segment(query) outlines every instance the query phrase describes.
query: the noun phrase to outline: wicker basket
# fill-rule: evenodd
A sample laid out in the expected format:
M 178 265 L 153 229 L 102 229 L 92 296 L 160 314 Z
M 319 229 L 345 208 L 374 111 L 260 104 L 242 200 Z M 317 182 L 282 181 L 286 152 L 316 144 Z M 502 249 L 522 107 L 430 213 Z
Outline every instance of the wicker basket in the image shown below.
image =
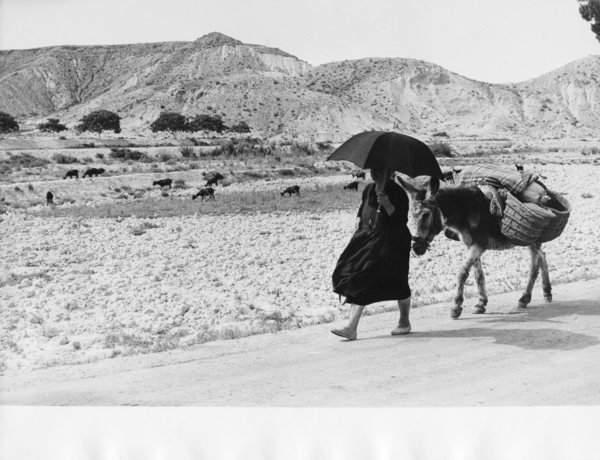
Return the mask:
M 548 191 L 547 193 L 551 199 L 547 205 L 554 215 L 554 216 L 544 228 L 539 237 L 539 242 L 547 242 L 552 240 L 561 235 L 568 221 L 570 215 L 571 209 L 569 202 L 563 197 L 557 194 L 556 192 Z
M 535 204 L 521 202 L 508 191 L 505 206 L 501 223 L 501 232 L 505 236 L 512 242 L 517 245 L 527 246 L 537 241 L 540 241 L 540 237 L 548 225 L 554 218 L 554 213 Z

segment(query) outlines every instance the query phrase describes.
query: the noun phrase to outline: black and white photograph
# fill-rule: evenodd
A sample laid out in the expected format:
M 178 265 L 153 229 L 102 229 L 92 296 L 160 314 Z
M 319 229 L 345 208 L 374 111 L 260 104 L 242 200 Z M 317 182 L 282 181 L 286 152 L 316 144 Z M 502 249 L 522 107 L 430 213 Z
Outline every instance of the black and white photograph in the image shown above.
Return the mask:
M 600 417 L 600 0 L 315 1 L 0 0 L 0 458 L 289 458 L 600 459 L 600 444 L 594 431 Z M 193 448 L 175 438 L 198 441 Z

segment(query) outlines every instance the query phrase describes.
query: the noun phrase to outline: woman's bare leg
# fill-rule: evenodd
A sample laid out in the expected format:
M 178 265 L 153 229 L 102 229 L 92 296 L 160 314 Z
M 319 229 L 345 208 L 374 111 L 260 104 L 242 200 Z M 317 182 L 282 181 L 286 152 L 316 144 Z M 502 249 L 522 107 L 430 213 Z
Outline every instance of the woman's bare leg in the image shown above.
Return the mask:
M 340 329 L 332 329 L 331 332 L 336 335 L 352 340 L 356 339 L 357 335 L 357 328 L 363 311 L 365 307 L 364 305 L 351 304 L 350 313 L 348 324 L 344 327 Z
M 398 325 L 391 333 L 393 335 L 401 335 L 408 334 L 411 330 L 411 326 L 409 318 L 410 309 L 411 301 L 411 297 L 407 297 L 406 299 L 398 300 L 398 306 L 400 315 Z

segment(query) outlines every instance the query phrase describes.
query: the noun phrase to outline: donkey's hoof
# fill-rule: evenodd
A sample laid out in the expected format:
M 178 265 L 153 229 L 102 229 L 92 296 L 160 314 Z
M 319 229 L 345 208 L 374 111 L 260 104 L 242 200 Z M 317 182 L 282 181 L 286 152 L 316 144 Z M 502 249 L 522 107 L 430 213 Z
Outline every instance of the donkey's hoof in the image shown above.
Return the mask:
M 552 302 L 552 294 L 545 294 L 544 297 L 545 302 Z
M 486 308 L 484 306 L 480 305 L 476 305 L 474 308 L 472 313 L 475 314 L 483 314 L 486 312 Z
M 458 319 L 461 315 L 463 308 L 461 307 L 453 307 L 450 312 L 452 320 L 453 319 Z

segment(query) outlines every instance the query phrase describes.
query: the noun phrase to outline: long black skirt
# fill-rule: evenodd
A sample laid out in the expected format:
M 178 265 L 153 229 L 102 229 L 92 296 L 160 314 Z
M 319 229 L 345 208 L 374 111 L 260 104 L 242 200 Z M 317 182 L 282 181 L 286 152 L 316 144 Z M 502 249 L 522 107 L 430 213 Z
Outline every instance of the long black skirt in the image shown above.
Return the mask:
M 361 305 L 367 305 L 376 302 L 405 299 L 411 295 L 408 279 L 410 254 L 410 234 L 407 239 L 379 231 L 371 230 L 356 232 L 340 256 L 338 260 L 332 276 L 333 291 L 346 298 L 345 302 Z

